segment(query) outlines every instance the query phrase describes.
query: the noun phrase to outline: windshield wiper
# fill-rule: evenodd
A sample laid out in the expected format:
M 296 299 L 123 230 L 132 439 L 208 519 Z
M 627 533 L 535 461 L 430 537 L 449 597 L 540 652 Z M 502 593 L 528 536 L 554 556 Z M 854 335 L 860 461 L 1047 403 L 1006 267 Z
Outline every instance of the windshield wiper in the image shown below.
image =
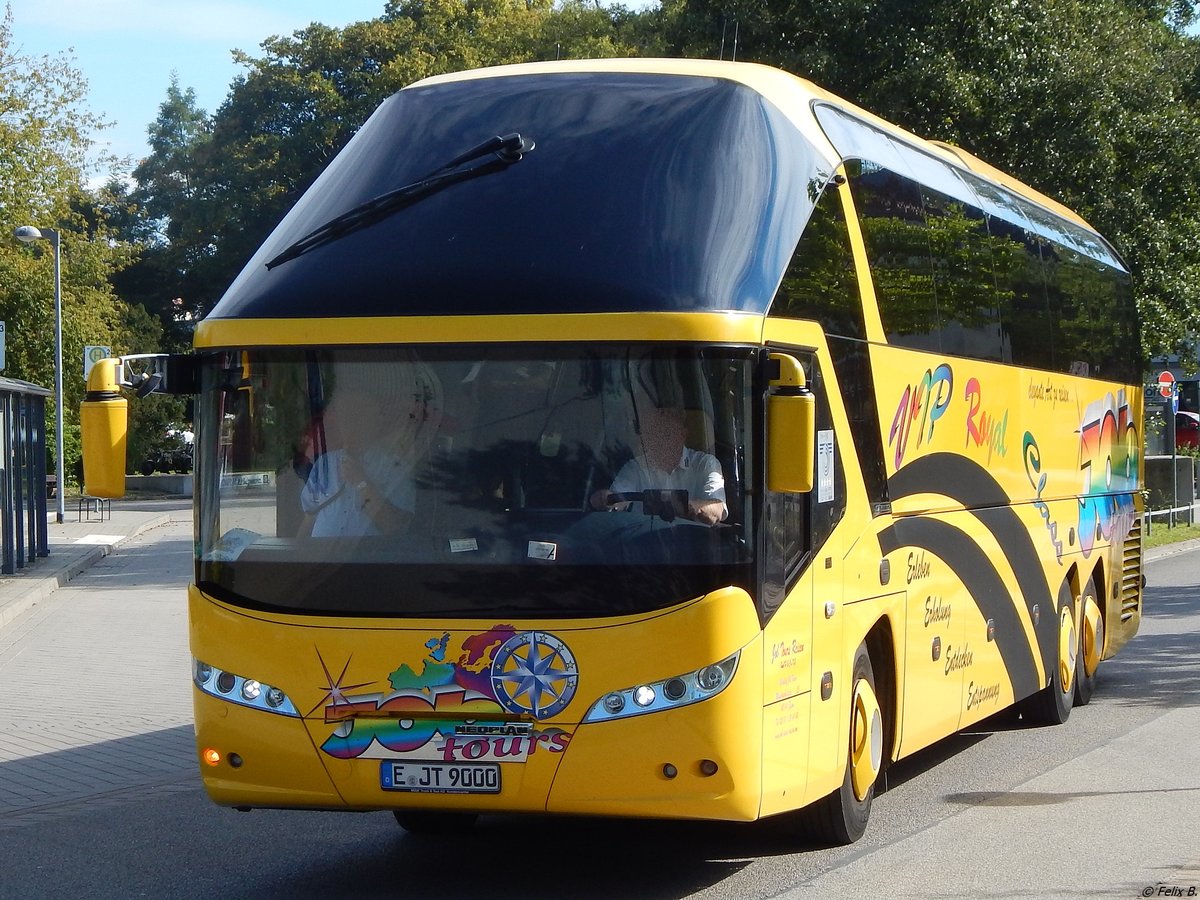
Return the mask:
M 320 246 L 375 223 L 451 185 L 502 170 L 519 161 L 536 146 L 534 141 L 517 133 L 493 137 L 460 155 L 417 181 L 371 199 L 332 219 L 298 240 L 265 264 L 269 270 Z M 495 157 L 482 165 L 466 168 L 459 167 L 488 155 Z

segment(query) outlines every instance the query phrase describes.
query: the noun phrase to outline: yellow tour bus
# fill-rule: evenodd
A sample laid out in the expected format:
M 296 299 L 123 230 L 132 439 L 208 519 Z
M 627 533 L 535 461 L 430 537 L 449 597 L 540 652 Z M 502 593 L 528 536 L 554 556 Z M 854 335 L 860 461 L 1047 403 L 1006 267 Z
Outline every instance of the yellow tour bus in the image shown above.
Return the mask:
M 517 812 L 749 821 L 796 811 L 796 825 L 833 843 L 863 834 L 880 772 L 889 764 L 1010 706 L 1032 721 L 1059 723 L 1092 695 L 1099 665 L 1137 632 L 1141 609 L 1141 395 L 1137 324 L 1127 268 L 1112 247 L 1076 214 L 958 148 L 920 139 L 792 75 L 759 65 L 686 60 L 609 60 L 527 64 L 428 78 L 388 98 L 292 209 L 195 331 L 194 352 L 164 361 L 117 360 L 97 367 L 84 408 L 88 491 L 123 490 L 121 385 L 196 394 L 196 558 L 189 603 L 198 768 L 214 802 L 239 809 L 391 810 L 407 830 L 467 828 L 479 814 Z

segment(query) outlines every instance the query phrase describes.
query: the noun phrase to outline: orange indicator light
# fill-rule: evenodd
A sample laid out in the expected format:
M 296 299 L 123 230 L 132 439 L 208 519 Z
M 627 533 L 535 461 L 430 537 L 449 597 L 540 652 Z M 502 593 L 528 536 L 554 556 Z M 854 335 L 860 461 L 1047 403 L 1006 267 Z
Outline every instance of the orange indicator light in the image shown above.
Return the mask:
M 202 751 L 201 756 L 202 760 L 209 766 L 217 766 L 221 760 L 221 753 L 213 748 L 206 748 Z

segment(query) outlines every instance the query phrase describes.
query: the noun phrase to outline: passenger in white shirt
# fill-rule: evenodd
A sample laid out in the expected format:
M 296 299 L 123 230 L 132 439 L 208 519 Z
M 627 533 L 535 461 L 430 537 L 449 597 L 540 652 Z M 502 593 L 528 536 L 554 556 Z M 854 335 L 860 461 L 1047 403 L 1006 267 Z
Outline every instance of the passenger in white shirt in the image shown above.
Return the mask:
M 316 459 L 301 492 L 301 504 L 306 516 L 305 531 L 315 537 L 356 537 L 404 532 L 409 526 L 415 505 L 415 490 L 411 465 L 398 444 L 397 419 L 408 420 L 394 408 L 395 399 L 351 384 L 337 390 L 325 413 L 323 425 L 332 445 L 336 447 Z
M 727 515 L 723 473 L 719 462 L 713 455 L 685 446 L 686 426 L 683 410 L 676 408 L 654 408 L 641 419 L 639 428 L 642 451 L 620 469 L 609 488 L 593 494 L 590 502 L 595 509 L 621 510 L 630 508 L 630 502 L 611 502 L 610 493 L 620 494 L 641 492 L 647 490 L 686 490 L 688 497 L 686 518 L 711 526 L 723 521 Z

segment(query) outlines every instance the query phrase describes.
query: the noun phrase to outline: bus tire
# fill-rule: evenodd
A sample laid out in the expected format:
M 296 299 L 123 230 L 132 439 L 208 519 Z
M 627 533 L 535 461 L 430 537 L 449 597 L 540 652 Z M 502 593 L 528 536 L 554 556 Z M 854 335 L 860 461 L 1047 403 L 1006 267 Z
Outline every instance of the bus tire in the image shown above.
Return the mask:
M 824 842 L 836 845 L 850 844 L 858 840 L 864 833 L 870 816 L 875 784 L 873 780 L 861 799 L 856 795 L 854 783 L 854 755 L 856 704 L 860 683 L 865 683 L 874 698 L 875 676 L 865 642 L 856 649 L 852 672 L 850 709 L 851 723 L 844 778 L 839 788 L 802 811 L 804 827 L 810 836 Z M 880 722 L 879 733 L 875 739 L 880 744 L 875 755 L 877 760 L 881 760 L 882 727 Z
M 1074 701 L 1075 706 L 1084 706 L 1088 704 L 1095 690 L 1097 673 L 1104 646 L 1104 621 L 1097 594 L 1094 579 L 1089 579 L 1083 590 L 1080 606 L 1080 644 L 1077 660 Z
M 473 827 L 478 818 L 478 814 L 446 811 L 410 810 L 394 810 L 393 815 L 397 823 L 406 831 L 412 834 L 433 836 L 457 834 L 468 831 Z
M 1057 637 L 1054 663 L 1051 667 L 1050 682 L 1046 687 L 1022 701 L 1021 710 L 1023 718 L 1029 722 L 1041 725 L 1063 725 L 1068 719 L 1073 705 L 1079 642 L 1078 629 L 1075 619 L 1075 610 L 1070 585 L 1064 582 L 1059 591 Z

